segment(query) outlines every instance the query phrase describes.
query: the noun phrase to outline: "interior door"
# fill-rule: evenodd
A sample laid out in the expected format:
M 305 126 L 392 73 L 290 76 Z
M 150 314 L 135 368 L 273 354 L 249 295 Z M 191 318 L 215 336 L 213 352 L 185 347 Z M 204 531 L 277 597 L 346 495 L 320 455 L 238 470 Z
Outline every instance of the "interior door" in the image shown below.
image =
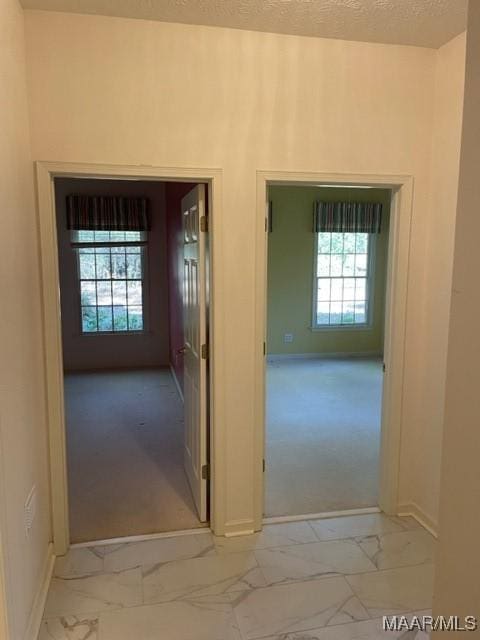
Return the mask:
M 184 465 L 200 520 L 207 521 L 207 480 L 208 476 L 207 445 L 207 404 L 206 400 L 207 364 L 208 351 L 206 325 L 206 279 L 205 256 L 206 251 L 205 232 L 201 229 L 206 229 L 205 206 L 205 185 L 198 185 L 183 198 L 181 203 L 182 209 L 184 248 L 184 294 L 183 298 L 184 346 L 184 410 L 185 414 L 184 453 Z

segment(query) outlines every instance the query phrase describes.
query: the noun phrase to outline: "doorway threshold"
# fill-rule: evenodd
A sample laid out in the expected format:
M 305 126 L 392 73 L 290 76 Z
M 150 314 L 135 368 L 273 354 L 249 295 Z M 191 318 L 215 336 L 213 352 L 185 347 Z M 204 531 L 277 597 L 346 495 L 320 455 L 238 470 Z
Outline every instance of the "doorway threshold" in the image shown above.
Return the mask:
M 70 544 L 70 549 L 104 546 L 119 544 L 136 543 L 159 539 L 207 533 L 212 532 L 208 523 L 204 526 L 182 530 L 155 533 L 151 534 L 129 536 L 85 542 L 77 543 Z
M 343 510 L 322 512 L 318 513 L 313 513 L 298 515 L 275 516 L 263 518 L 263 525 L 311 520 L 315 520 L 347 516 L 362 515 L 367 514 L 380 513 L 381 509 L 378 507 L 367 507 L 363 508 L 349 509 Z

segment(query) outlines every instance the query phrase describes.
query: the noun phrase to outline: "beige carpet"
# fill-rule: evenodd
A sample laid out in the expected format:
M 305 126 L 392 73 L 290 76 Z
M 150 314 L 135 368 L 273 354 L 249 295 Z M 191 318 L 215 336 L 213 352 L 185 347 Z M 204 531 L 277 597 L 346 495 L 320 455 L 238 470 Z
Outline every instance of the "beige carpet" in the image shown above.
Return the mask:
M 270 362 L 267 368 L 267 407 L 265 516 L 295 515 L 373 506 L 377 506 L 382 380 L 382 365 L 380 360 L 352 358 L 348 359 L 289 359 Z
M 65 387 L 71 542 L 79 542 L 200 527 L 195 510 L 183 467 L 183 406 L 169 369 L 148 369 L 144 370 L 66 374 Z

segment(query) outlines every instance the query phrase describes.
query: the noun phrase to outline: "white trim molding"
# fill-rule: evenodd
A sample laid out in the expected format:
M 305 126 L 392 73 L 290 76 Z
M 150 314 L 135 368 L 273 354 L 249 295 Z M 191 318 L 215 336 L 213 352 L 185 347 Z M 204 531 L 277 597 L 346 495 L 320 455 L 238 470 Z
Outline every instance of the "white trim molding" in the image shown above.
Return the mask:
M 436 538 L 438 538 L 438 523 L 414 502 L 401 504 L 398 511 L 398 516 L 411 516 L 424 528 Z
M 400 442 L 402 426 L 407 290 L 413 194 L 413 177 L 408 175 L 352 174 L 305 172 L 257 171 L 256 268 L 257 275 L 255 317 L 255 424 L 255 463 L 252 468 L 256 470 L 254 503 L 255 515 L 255 529 L 260 530 L 263 520 L 264 480 L 261 471 L 265 450 L 265 369 L 267 359 L 264 354 L 267 329 L 267 253 L 268 233 L 265 233 L 268 202 L 268 187 L 272 185 L 321 186 L 367 186 L 392 190 L 392 199 L 388 254 L 384 354 L 385 371 L 383 391 L 380 467 L 379 508 L 390 516 L 398 514 L 398 495 L 400 464 Z
M 334 352 L 306 353 L 268 354 L 267 352 L 267 362 L 271 362 L 294 359 L 302 360 L 323 359 L 355 359 L 353 358 L 364 359 L 370 358 L 373 359 L 382 359 L 382 353 L 375 351 L 371 352 L 367 351 L 365 352 Z
M 25 636 L 25 640 L 37 640 L 39 635 L 49 589 L 54 570 L 55 560 L 55 556 L 53 552 L 53 544 L 49 544 L 48 549 L 47 556 L 45 561 L 42 580 L 33 605 L 29 619 Z
M 217 535 L 225 534 L 226 518 L 226 474 L 224 450 L 224 394 L 221 382 L 224 378 L 223 354 L 224 316 L 215 304 L 216 299 L 222 295 L 223 285 L 222 266 L 222 170 L 210 168 L 161 167 L 52 162 L 36 161 L 36 168 L 40 238 L 42 286 L 46 361 L 48 423 L 50 452 L 53 542 L 55 555 L 61 556 L 67 552 L 70 543 L 69 528 L 64 403 L 63 366 L 60 311 L 59 278 L 54 183 L 56 177 L 83 178 L 102 178 L 128 180 L 146 180 L 166 182 L 202 182 L 208 185 L 210 246 L 210 292 L 211 302 L 209 310 L 210 338 L 210 436 L 211 442 L 210 465 L 211 470 L 210 503 L 210 525 Z

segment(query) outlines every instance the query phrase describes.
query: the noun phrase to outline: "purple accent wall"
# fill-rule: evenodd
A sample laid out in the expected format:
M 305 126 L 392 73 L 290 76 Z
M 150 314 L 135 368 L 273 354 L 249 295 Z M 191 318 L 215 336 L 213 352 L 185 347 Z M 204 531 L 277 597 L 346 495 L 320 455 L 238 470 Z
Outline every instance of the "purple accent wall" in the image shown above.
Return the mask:
M 183 354 L 178 352 L 184 345 L 183 326 L 183 248 L 181 199 L 197 185 L 188 183 L 166 183 L 165 188 L 166 217 L 167 227 L 167 269 L 169 300 L 169 324 L 170 342 L 169 349 L 170 363 L 174 370 L 180 385 L 183 390 Z

